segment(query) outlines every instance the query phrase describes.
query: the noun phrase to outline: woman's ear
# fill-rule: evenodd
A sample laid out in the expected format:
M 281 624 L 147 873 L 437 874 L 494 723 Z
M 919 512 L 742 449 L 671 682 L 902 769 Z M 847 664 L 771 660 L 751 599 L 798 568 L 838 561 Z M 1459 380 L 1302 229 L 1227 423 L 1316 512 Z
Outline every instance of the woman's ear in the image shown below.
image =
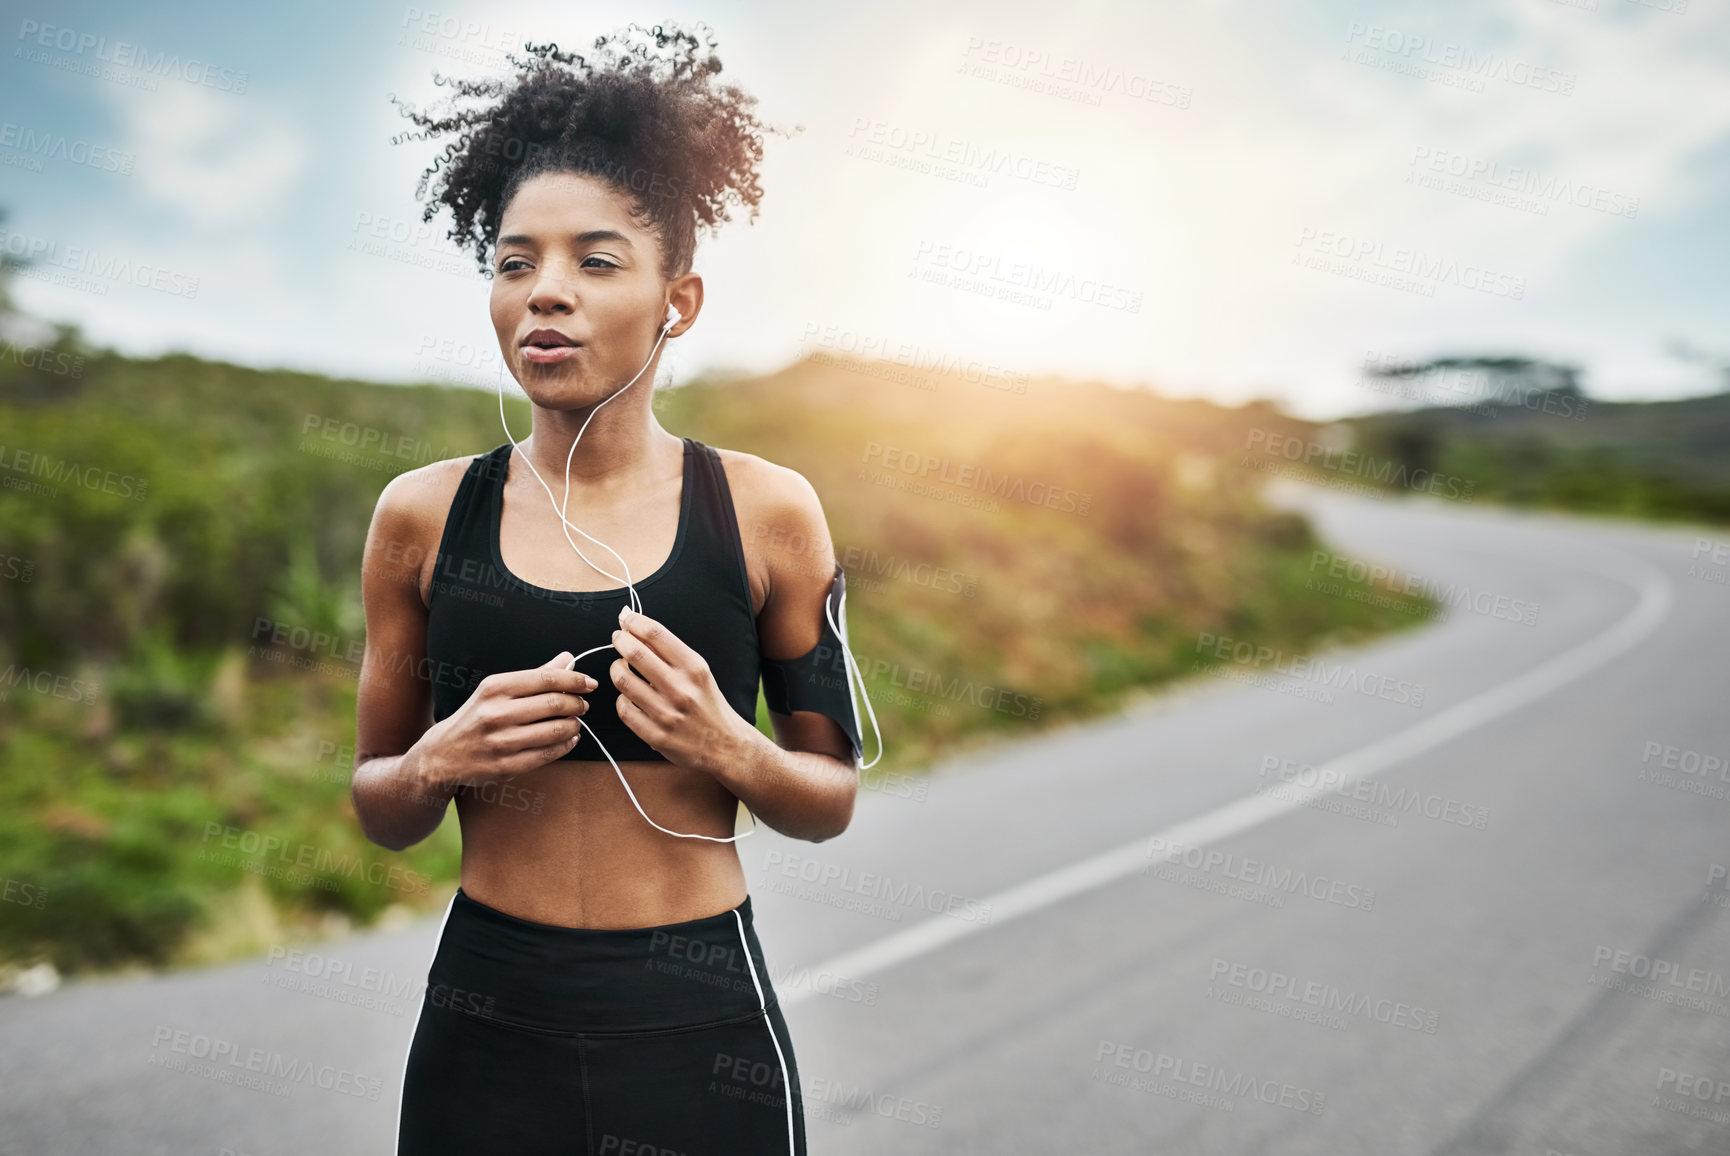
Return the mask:
M 667 294 L 669 323 L 668 337 L 677 336 L 687 330 L 697 319 L 703 303 L 703 284 L 701 276 L 694 273 L 686 273 L 672 279 L 668 284 Z

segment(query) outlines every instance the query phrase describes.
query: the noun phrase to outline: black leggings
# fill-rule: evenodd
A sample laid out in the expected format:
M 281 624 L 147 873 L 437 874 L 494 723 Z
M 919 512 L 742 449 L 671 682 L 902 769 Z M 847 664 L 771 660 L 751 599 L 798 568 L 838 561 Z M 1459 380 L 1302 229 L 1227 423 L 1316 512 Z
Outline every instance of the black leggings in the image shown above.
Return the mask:
M 793 1048 L 752 924 L 750 897 L 735 909 L 701 919 L 641 929 L 570 929 L 522 920 L 471 899 L 459 889 L 447 913 L 407 1058 L 398 1127 L 397 1156 L 508 1154 L 512 1156 L 805 1156 L 804 1120 Z

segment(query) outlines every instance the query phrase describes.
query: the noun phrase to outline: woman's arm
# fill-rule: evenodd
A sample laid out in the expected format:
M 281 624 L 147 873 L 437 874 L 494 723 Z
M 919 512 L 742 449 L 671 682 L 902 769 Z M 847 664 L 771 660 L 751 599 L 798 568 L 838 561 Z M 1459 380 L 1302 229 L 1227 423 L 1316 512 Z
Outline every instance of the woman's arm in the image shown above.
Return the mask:
M 378 498 L 364 551 L 362 567 L 366 641 L 358 690 L 356 762 L 350 795 L 363 832 L 370 841 L 396 851 L 425 839 L 439 826 L 457 787 L 431 781 L 416 745 L 432 726 L 430 682 L 422 676 L 428 614 L 420 594 L 420 567 L 390 562 L 392 558 L 424 559 L 426 530 L 416 512 L 417 499 L 444 488 L 428 484 L 433 465 L 394 477 Z
M 743 725 L 718 754 L 712 773 L 769 825 L 791 837 L 817 842 L 842 834 L 850 824 L 860 780 L 849 740 L 839 723 L 818 712 L 795 710 L 792 714 L 769 713 L 776 739 L 771 741 L 752 725 Z M 793 470 L 772 468 L 752 505 L 752 537 L 766 579 L 767 593 L 757 622 L 762 658 L 779 661 L 806 655 L 826 636 L 825 604 L 834 578 L 836 560 L 820 498 L 807 479 Z M 852 677 L 844 671 L 850 696 Z
M 796 712 L 792 716 L 770 713 L 777 739 L 772 741 L 754 726 L 743 724 L 732 745 L 721 748 L 710 771 L 769 826 L 793 838 L 819 843 L 844 832 L 851 822 L 858 786 L 858 776 L 844 732 L 833 720 L 813 712 Z
M 825 715 L 800 711 L 790 716 L 770 713 L 778 738 L 774 742 L 733 711 L 720 692 L 704 659 L 654 618 L 627 610 L 613 643 L 623 654 L 610 671 L 620 691 L 620 718 L 675 765 L 706 771 L 724 785 L 766 824 L 788 836 L 817 843 L 839 834 L 850 824 L 858 783 L 848 740 L 839 726 Z M 643 670 L 647 680 L 629 669 Z
M 845 731 L 826 715 L 801 710 L 789 715 L 770 712 L 777 739 L 772 741 L 725 702 L 703 658 L 650 616 L 629 612 L 613 640 L 622 652 L 610 672 L 621 692 L 620 718 L 673 763 L 711 773 L 767 825 L 793 838 L 820 843 L 843 832 L 851 823 L 859 778 Z M 743 535 L 760 558 L 767 591 L 757 621 L 763 657 L 778 660 L 804 655 L 820 642 L 835 561 L 820 501 L 811 485 L 797 473 L 741 454 L 751 466 L 729 472 Z M 799 543 L 801 550 L 784 549 L 780 543 Z
M 477 786 L 532 771 L 568 753 L 581 738 L 579 720 L 589 707 L 582 695 L 598 685 L 591 676 L 568 669 L 571 652 L 554 655 L 538 668 L 487 675 L 457 711 L 435 724 L 431 717 L 431 684 L 425 673 L 427 610 L 420 593 L 421 566 L 390 566 L 391 556 L 433 561 L 443 525 L 424 511 L 447 510 L 467 461 L 439 463 L 398 476 L 381 492 L 363 556 L 363 590 L 367 629 L 357 708 L 356 766 L 351 791 L 355 813 L 368 840 L 397 851 L 425 839 L 440 825 L 450 801 L 463 786 Z

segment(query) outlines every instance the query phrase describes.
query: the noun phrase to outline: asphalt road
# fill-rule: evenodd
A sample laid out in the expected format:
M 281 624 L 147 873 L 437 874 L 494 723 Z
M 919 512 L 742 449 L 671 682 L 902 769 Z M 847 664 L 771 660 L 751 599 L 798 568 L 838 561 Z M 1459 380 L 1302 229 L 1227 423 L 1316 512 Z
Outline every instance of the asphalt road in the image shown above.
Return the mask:
M 765 830 L 742 843 L 761 935 L 794 1032 L 813 1154 L 892 1153 L 1663 1154 L 1730 1151 L 1730 585 L 1696 544 L 1705 532 L 1293 491 L 1340 557 L 1316 560 L 1328 596 L 1363 595 L 1345 559 L 1373 559 L 1463 601 L 1441 621 L 1297 669 L 1253 638 L 1204 642 L 1244 656 L 1227 672 L 1104 720 L 947 763 L 928 780 L 862 796 L 851 830 L 825 845 L 798 844 Z M 43 997 L 0 999 L 0 1143 L 7 1153 L 377 1154 L 390 1151 L 402 1061 L 435 924 L 327 944 L 321 962 L 270 960 L 166 977 L 75 983 Z M 202 1037 L 214 1048 L 268 1051 L 333 1072 L 333 1087 L 250 1088 L 208 1077 L 174 1042 Z

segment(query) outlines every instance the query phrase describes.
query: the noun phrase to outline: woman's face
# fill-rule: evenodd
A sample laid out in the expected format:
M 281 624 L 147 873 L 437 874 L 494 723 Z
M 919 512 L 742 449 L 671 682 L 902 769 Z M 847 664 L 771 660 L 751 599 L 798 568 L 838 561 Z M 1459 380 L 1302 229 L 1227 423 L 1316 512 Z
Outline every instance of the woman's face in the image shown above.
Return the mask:
M 666 317 L 667 285 L 661 274 L 661 249 L 657 237 L 633 221 L 627 200 L 604 182 L 585 175 L 549 172 L 524 181 L 503 212 L 494 257 L 490 312 L 506 365 L 533 401 L 550 409 L 598 403 L 631 381 L 643 367 Z

